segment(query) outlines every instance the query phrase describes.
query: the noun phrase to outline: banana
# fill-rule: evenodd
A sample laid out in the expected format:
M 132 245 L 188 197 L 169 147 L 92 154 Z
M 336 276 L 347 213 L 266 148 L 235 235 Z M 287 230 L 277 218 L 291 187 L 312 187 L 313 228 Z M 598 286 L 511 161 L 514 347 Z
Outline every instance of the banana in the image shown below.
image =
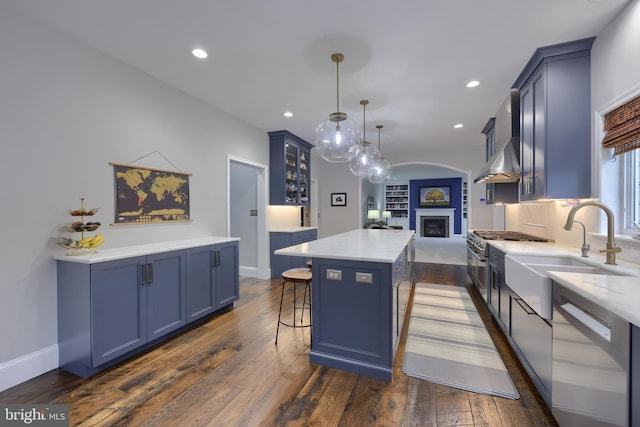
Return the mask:
M 87 248 L 92 248 L 96 247 L 100 245 L 104 242 L 104 237 L 100 234 L 95 235 L 95 236 L 82 239 L 77 242 L 80 247 Z
M 100 234 L 97 234 L 89 243 L 89 247 L 92 248 L 100 246 L 104 241 L 104 237 Z

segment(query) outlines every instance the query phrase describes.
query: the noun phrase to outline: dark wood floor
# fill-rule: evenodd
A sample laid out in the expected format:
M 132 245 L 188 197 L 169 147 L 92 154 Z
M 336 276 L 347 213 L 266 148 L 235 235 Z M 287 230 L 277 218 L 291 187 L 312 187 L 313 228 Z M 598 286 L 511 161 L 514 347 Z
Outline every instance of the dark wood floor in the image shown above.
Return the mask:
M 1 403 L 68 403 L 71 411 L 71 425 L 104 426 L 274 426 L 286 425 L 355 426 L 557 426 L 544 403 L 506 343 L 504 337 L 475 292 L 471 293 L 521 396 L 517 401 L 468 392 L 415 379 L 404 375 L 401 370 L 408 323 L 406 321 L 395 363 L 393 382 L 389 383 L 308 363 L 309 330 L 282 328 L 277 348 L 274 343 L 280 287 L 278 281 L 241 278 L 241 298 L 233 308 L 213 318 L 201 326 L 184 333 L 157 347 L 89 379 L 82 379 L 58 369 L 0 393 Z M 470 282 L 464 266 L 415 263 L 416 281 L 469 286 Z

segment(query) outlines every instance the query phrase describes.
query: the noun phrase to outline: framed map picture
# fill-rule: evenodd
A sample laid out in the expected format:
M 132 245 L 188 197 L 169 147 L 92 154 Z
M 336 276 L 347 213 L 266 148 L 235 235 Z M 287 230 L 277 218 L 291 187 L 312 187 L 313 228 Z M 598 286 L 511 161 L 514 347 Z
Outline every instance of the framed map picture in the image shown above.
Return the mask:
M 115 224 L 129 224 L 160 223 L 182 221 L 190 221 L 189 174 L 180 172 L 157 169 L 147 167 L 110 163 L 114 170 L 115 194 Z

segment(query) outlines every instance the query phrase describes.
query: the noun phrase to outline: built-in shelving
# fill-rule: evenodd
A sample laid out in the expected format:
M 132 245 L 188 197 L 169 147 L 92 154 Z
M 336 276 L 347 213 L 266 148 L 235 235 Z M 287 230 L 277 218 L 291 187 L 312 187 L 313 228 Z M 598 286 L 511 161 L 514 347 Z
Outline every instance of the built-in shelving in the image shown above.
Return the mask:
M 393 184 L 385 186 L 385 210 L 391 212 L 391 218 L 409 218 L 409 188 L 408 184 Z

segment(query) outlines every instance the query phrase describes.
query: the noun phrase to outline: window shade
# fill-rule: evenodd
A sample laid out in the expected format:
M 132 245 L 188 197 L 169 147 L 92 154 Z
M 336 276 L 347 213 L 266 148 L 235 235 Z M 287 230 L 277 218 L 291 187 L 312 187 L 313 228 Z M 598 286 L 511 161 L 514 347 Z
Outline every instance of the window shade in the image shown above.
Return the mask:
M 640 148 L 640 97 L 637 97 L 632 100 L 606 114 L 604 126 L 605 135 L 602 142 L 603 148 L 614 148 L 614 155 L 617 155 Z

